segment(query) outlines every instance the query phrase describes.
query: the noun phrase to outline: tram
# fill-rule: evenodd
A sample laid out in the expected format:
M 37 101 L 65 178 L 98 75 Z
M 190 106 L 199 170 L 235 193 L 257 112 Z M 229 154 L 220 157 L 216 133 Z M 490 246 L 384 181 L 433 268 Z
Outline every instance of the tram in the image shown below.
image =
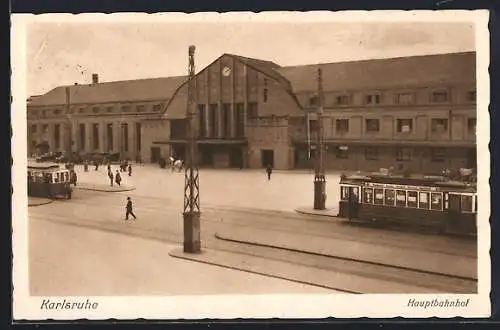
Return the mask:
M 469 235 L 475 235 L 477 231 L 477 195 L 476 184 L 458 181 L 451 181 L 439 176 L 415 177 L 392 176 L 381 174 L 360 175 L 342 176 L 340 182 L 339 217 L 347 218 L 351 221 L 388 223 L 388 222 L 435 228 L 441 233 Z
M 59 164 L 47 163 L 30 163 L 28 166 L 27 176 L 28 180 L 28 196 L 52 198 L 57 197 L 64 197 L 71 200 L 72 194 L 72 189 L 70 186 L 70 178 L 71 180 L 70 170 L 60 168 Z

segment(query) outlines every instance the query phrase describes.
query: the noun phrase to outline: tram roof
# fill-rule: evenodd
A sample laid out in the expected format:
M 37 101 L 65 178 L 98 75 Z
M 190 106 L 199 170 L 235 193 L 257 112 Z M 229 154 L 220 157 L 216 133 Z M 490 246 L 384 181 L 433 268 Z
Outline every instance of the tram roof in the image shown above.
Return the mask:
M 397 185 L 410 186 L 433 187 L 445 189 L 446 188 L 453 188 L 454 190 L 469 191 L 476 191 L 476 185 L 459 181 L 453 181 L 441 176 L 428 176 L 415 174 L 408 177 L 401 175 L 388 175 L 381 173 L 372 173 L 362 174 L 358 173 L 353 175 L 348 175 L 340 181 L 348 184 L 350 182 L 355 183 L 364 182 L 368 183 Z
M 43 162 L 28 162 L 28 169 L 33 170 L 56 170 L 60 169 L 60 165 L 56 163 Z

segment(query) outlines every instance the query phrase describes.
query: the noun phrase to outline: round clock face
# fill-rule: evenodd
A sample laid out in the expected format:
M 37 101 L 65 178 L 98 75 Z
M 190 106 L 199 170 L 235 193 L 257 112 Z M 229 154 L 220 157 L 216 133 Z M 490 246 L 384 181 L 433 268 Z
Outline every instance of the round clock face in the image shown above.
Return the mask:
M 229 76 L 231 73 L 231 68 L 227 67 L 224 67 L 222 70 L 222 74 L 225 76 Z

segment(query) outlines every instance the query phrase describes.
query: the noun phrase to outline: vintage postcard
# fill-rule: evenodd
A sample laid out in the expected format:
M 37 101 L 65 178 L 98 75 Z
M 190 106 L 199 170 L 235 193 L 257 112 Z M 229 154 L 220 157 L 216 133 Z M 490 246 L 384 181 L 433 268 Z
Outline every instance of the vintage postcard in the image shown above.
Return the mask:
M 357 12 L 178 13 L 158 14 L 88 14 L 12 15 L 13 156 L 13 313 L 15 320 L 72 319 L 187 319 L 371 317 L 482 317 L 490 315 L 490 291 L 489 86 L 489 39 L 487 11 L 405 12 L 401 11 Z

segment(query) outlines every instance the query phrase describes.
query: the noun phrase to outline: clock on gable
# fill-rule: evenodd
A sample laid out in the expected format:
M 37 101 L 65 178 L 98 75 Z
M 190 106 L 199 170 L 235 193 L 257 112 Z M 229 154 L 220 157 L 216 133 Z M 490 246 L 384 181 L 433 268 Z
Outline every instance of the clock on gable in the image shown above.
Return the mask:
M 223 66 L 222 73 L 223 75 L 227 77 L 228 76 L 231 74 L 231 68 L 226 66 L 224 68 Z

